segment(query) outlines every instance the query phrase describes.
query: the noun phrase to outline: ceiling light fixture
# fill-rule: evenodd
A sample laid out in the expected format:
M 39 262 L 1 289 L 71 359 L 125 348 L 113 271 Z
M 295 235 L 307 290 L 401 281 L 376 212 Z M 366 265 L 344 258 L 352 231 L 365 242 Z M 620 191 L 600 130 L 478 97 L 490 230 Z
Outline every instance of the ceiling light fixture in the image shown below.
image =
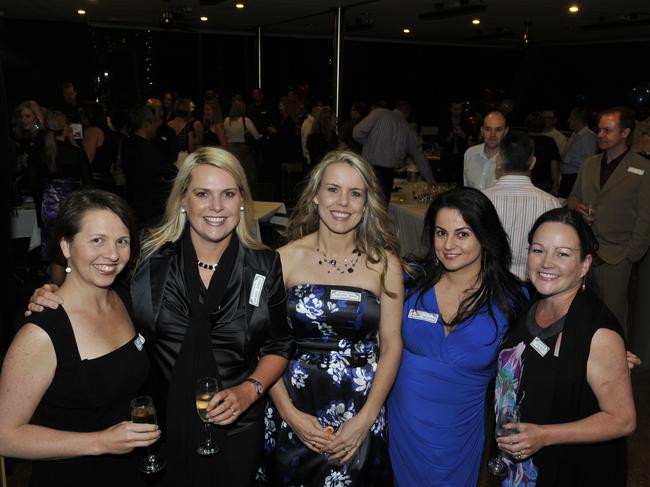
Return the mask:
M 481 23 L 480 19 L 476 18 L 475 17 L 472 21 L 472 24 L 475 25 L 479 25 Z
M 200 19 L 203 23 L 204 22 L 208 21 L 208 17 L 206 16 L 201 16 Z
M 245 4 L 240 2 L 239 2 L 235 4 L 235 7 L 238 9 L 243 9 L 245 8 Z
M 80 10 L 77 10 L 77 14 L 81 15 L 85 15 L 86 13 L 86 11 L 82 9 L 78 9 Z
M 438 2 L 433 4 L 434 10 L 427 12 L 420 13 L 418 16 L 419 20 L 437 20 L 473 14 L 477 14 L 486 10 L 487 6 L 483 2 L 483 0 L 459 0 L 451 4 L 447 4 L 444 2 Z
M 580 10 L 580 9 L 579 5 L 575 4 L 571 4 L 568 9 L 570 13 L 574 14 L 579 12 Z
M 411 32 L 410 28 L 404 28 L 403 31 L 404 34 L 410 34 Z

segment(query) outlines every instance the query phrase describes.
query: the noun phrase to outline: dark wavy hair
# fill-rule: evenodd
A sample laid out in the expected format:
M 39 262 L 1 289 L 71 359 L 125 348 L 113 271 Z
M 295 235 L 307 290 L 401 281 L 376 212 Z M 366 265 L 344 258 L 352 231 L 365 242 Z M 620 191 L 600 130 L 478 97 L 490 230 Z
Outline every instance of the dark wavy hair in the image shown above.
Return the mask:
M 541 225 L 548 222 L 561 223 L 570 226 L 575 230 L 580 242 L 580 260 L 583 262 L 587 255 L 595 255 L 599 247 L 599 245 L 591 227 L 577 211 L 564 207 L 550 210 L 541 215 L 534 223 L 531 228 L 528 235 L 528 242 L 531 246 L 534 235 Z
M 487 310 L 497 328 L 497 323 L 494 311 L 495 305 L 504 315 L 510 324 L 514 322 L 526 299 L 523 293 L 523 283 L 509 271 L 512 257 L 508 237 L 490 200 L 479 190 L 467 187 L 453 189 L 441 194 L 432 202 L 425 216 L 425 236 L 432 236 L 435 230 L 437 213 L 444 208 L 456 209 L 475 234 L 481 248 L 481 265 L 478 289 L 460 303 L 457 314 L 448 325 L 453 327 L 469 319 L 483 309 Z M 413 272 L 406 282 L 407 297 L 418 295 L 417 301 L 422 300 L 424 294 L 438 282 L 446 271 L 436 257 L 433 237 L 429 238 L 428 251 L 412 268 Z

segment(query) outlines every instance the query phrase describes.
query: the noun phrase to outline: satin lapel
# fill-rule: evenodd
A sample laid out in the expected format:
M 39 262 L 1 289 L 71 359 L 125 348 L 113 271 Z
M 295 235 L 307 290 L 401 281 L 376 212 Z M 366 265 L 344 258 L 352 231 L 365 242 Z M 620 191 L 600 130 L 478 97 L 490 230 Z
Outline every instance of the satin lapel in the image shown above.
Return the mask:
M 166 286 L 167 280 L 169 276 L 169 270 L 173 256 L 173 255 L 168 254 L 151 258 L 149 278 L 150 278 L 151 300 L 151 307 L 153 319 L 153 323 L 157 322 L 161 306 L 163 296 L 163 292 Z

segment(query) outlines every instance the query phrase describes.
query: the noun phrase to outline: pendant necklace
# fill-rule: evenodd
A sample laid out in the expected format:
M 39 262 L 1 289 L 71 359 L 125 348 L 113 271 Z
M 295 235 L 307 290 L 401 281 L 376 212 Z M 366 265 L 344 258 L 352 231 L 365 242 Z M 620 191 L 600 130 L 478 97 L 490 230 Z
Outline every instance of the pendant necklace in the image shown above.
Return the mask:
M 202 268 L 212 271 L 216 270 L 218 263 L 214 264 L 209 264 L 205 263 L 198 259 L 197 260 L 197 265 Z
M 354 272 L 354 269 L 358 261 L 361 254 L 359 250 L 355 247 L 352 251 L 352 255 L 349 259 L 347 257 L 343 259 L 343 268 L 339 267 L 336 259 L 328 258 L 324 251 L 323 253 L 318 246 L 316 249 L 317 253 L 321 254 L 322 258 L 320 256 L 318 261 L 319 265 L 328 264 L 333 267 L 341 274 L 350 273 Z M 328 275 L 332 270 L 327 270 Z

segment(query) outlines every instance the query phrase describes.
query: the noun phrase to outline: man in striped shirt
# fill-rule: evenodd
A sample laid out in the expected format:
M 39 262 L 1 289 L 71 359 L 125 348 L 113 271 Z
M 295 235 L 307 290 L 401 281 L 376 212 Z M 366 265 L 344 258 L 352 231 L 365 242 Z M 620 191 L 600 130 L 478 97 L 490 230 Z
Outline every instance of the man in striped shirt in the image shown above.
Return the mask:
M 534 148 L 534 143 L 527 134 L 512 132 L 502 139 L 496 161 L 497 169 L 503 170 L 503 176 L 497 180 L 495 185 L 483 191 L 492 202 L 509 237 L 513 256 L 512 263 L 510 270 L 522 280 L 527 280 L 527 257 L 528 247 L 527 236 L 530 229 L 537 218 L 547 211 L 561 206 L 558 199 L 534 186 L 530 179 L 530 172 L 535 165 Z

